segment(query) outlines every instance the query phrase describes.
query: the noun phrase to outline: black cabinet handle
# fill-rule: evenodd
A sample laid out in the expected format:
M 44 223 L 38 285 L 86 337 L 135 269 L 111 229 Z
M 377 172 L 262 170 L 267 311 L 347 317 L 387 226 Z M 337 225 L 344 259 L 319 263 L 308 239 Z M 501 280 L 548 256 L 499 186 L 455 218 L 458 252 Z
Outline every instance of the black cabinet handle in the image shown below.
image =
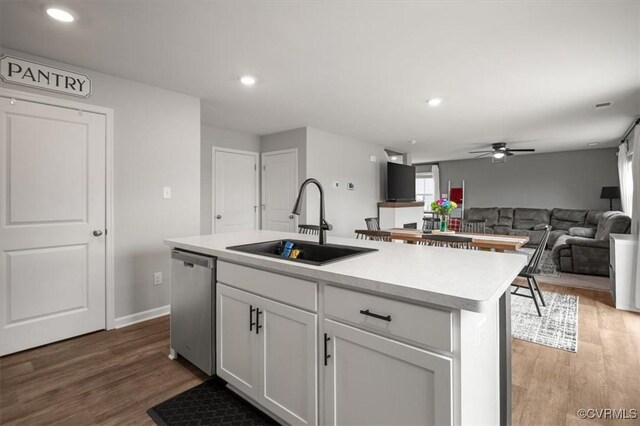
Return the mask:
M 360 310 L 360 313 L 364 315 L 376 318 L 382 320 L 386 321 L 391 322 L 391 317 L 390 315 L 384 316 L 370 312 L 367 308 L 367 310 Z
M 256 309 L 256 334 L 259 334 L 259 331 L 262 327 L 262 325 L 260 325 L 260 315 L 264 312 L 257 308 Z
M 327 343 L 331 340 L 330 336 L 329 338 L 327 334 L 328 333 L 324 333 L 324 365 L 327 366 L 328 359 L 332 356 L 328 353 L 328 351 Z
M 253 329 L 254 324 L 255 326 L 255 322 L 253 322 L 253 312 L 257 310 L 251 305 L 250 306 L 250 317 L 249 315 L 250 331 L 254 330 Z

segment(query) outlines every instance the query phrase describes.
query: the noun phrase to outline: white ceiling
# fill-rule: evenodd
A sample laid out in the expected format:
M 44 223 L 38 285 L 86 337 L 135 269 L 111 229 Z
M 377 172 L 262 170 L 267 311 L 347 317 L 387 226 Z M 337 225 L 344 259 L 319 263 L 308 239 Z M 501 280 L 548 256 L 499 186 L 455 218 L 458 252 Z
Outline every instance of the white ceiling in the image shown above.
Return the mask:
M 80 20 L 69 26 L 48 19 L 41 8 L 44 1 L 0 1 L 0 42 L 6 47 L 200 97 L 203 124 L 262 135 L 307 125 L 413 153 L 414 162 L 473 157 L 465 153 L 499 141 L 509 141 L 511 147 L 534 147 L 540 152 L 587 148 L 587 142 L 602 142 L 598 147 L 613 145 L 640 110 L 640 5 L 637 1 L 465 2 L 389 2 L 335 1 L 331 2 L 261 1 L 58 1 L 77 12 Z M 237 77 L 246 73 L 255 75 L 259 81 L 254 88 L 241 87 Z M 435 96 L 445 99 L 439 108 L 427 107 L 425 100 Z M 593 104 L 613 100 L 614 106 L 597 112 Z

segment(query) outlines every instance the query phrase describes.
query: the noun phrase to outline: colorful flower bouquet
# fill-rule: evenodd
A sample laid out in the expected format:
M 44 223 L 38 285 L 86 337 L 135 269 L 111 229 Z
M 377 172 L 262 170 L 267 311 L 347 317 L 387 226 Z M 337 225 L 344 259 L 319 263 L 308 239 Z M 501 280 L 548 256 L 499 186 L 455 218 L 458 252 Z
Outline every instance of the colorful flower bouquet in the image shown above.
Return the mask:
M 447 232 L 448 228 L 448 218 L 452 211 L 457 207 L 457 203 L 454 202 L 447 199 L 438 199 L 438 200 L 431 202 L 431 210 L 440 216 L 440 232 Z

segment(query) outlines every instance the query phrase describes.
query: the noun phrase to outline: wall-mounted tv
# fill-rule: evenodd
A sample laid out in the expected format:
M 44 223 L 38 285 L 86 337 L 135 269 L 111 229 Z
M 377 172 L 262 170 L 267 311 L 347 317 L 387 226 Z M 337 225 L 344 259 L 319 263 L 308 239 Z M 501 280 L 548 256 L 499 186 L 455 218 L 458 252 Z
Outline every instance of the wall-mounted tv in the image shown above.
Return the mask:
M 416 174 L 415 167 L 407 165 L 388 162 L 387 165 L 387 201 L 415 201 L 415 195 Z

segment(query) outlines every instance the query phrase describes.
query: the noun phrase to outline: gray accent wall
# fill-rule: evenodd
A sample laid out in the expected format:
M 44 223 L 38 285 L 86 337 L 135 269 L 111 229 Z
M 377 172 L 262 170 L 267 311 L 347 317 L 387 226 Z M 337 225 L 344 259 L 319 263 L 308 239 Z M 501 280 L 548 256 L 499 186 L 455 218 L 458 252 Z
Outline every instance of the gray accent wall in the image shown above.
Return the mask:
M 200 230 L 203 235 L 212 234 L 212 196 L 213 192 L 212 167 L 212 159 L 213 147 L 227 148 L 245 151 L 260 152 L 260 140 L 259 136 L 251 134 L 228 131 L 207 126 L 201 126 L 201 152 L 200 156 L 201 178 L 201 201 Z
M 112 108 L 114 112 L 114 213 L 115 229 L 109 231 L 109 236 L 115 244 L 115 314 L 117 318 L 163 306 L 169 305 L 170 265 L 169 249 L 162 242 L 165 238 L 199 234 L 200 223 L 200 99 L 193 97 L 15 51 L 0 49 L 4 52 L 50 65 L 87 74 L 92 80 L 92 94 L 87 100 L 0 82 L 0 87 Z M 153 272 L 163 272 L 164 283 L 157 286 L 153 285 Z M 163 186 L 172 186 L 172 199 L 162 199 Z
M 619 186 L 616 149 L 610 148 L 538 154 L 516 155 L 509 157 L 506 164 L 492 164 L 489 158 L 440 162 L 440 178 L 441 192 L 446 193 L 448 179 L 455 187 L 465 180 L 465 208 L 474 207 L 524 207 L 584 209 L 609 209 L 609 201 L 600 199 L 600 194 L 602 186 Z M 614 199 L 614 209 L 620 209 L 620 203 Z

